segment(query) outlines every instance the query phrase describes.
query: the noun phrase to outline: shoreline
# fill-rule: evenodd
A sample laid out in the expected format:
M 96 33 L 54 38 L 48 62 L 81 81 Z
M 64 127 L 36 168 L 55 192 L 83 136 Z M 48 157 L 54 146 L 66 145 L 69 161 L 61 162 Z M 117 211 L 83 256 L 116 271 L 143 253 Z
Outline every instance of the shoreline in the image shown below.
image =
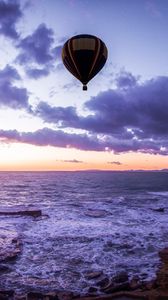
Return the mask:
M 26 293 L 18 293 L 14 290 L 0 290 L 0 300 L 75 300 L 108 300 L 112 299 L 125 300 L 139 299 L 156 300 L 168 300 L 168 248 L 164 248 L 163 250 L 159 251 L 159 256 L 161 261 L 161 265 L 159 269 L 156 273 L 156 279 L 149 281 L 142 281 L 138 276 L 134 276 L 130 281 L 126 272 L 122 272 L 117 275 L 111 279 L 105 278 L 99 281 L 99 288 L 100 294 L 95 288 L 91 286 L 86 294 L 75 293 L 70 291 L 55 291 L 45 293 L 41 292 L 35 288 Z M 99 274 L 95 272 L 89 275 L 91 279 L 99 277 Z

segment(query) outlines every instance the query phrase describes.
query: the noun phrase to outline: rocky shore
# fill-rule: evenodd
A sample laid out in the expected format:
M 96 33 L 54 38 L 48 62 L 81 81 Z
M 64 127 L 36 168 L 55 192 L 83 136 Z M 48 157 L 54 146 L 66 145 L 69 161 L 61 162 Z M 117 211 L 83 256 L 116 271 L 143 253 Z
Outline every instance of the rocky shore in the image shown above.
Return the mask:
M 0 294 L 0 300 L 76 300 L 108 300 L 112 299 L 125 300 L 139 299 L 158 300 L 168 300 L 168 247 L 159 252 L 160 262 L 160 267 L 156 274 L 155 280 L 147 281 L 143 280 L 142 277 L 136 276 L 130 277 L 127 272 L 123 271 L 110 278 L 101 271 L 91 271 L 86 272 L 85 276 L 90 284 L 88 284 L 87 292 L 83 293 L 74 293 L 76 292 L 55 289 L 55 291 L 47 292 L 42 292 L 38 287 L 40 279 L 34 278 L 32 287 L 26 292 L 20 292 L 14 289 L 8 290 L 4 290 L 1 285 Z M 12 262 L 13 265 L 22 252 L 22 242 L 17 232 L 12 230 L 2 229 L 0 231 L 0 276 L 2 275 L 8 277 L 8 272 L 11 272 L 8 262 Z M 43 217 L 41 210 L 31 210 L 15 209 L 11 210 L 1 210 L 0 215 L 19 216 L 25 217 L 26 216 L 34 218 Z M 42 278 L 39 285 L 43 286 L 44 283 Z M 97 218 L 99 216 L 100 212 L 95 212 Z M 93 215 L 92 211 L 88 212 Z M 101 214 L 105 213 L 102 210 Z
M 130 279 L 126 272 L 121 272 L 112 278 L 102 277 L 103 274 L 100 272 L 93 272 L 87 274 L 87 278 L 91 281 L 95 280 L 94 286 L 91 285 L 88 289 L 88 291 L 86 295 L 74 293 L 70 291 L 60 291 L 56 290 L 55 292 L 43 293 L 39 291 L 33 290 L 25 294 L 20 294 L 13 290 L 0 290 L 0 300 L 75 300 L 108 300 L 112 299 L 121 300 L 146 299 L 151 300 L 168 300 L 168 247 L 159 252 L 159 254 L 161 261 L 161 265 L 158 271 L 154 280 L 150 281 L 143 281 L 137 276 L 135 276 Z M 5 255 L 1 250 L 0 257 L 0 272 L 6 272 L 5 266 L 2 263 L 9 259 L 17 258 L 21 250 L 20 243 L 16 236 L 7 241 L 10 244 L 14 245 L 12 249 L 9 246 L 10 252 Z M 2 241 L 3 237 L 0 237 L 0 244 L 3 245 Z M 103 278 L 100 281 L 99 278 Z

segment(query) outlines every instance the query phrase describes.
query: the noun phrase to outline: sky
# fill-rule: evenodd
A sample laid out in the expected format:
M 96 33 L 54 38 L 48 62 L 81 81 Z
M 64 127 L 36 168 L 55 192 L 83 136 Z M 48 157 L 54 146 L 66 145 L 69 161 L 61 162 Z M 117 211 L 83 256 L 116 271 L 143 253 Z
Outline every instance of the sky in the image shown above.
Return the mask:
M 168 36 L 167 32 L 168 24 L 168 0 L 20 0 L 0 1 L 0 151 L 0 171 L 38 170 L 93 170 L 97 169 L 106 170 L 156 170 L 168 168 Z M 81 83 L 68 72 L 61 61 L 61 51 L 65 41 L 77 34 L 89 34 L 94 35 L 102 39 L 108 48 L 108 57 L 105 67 L 88 83 L 88 91 L 83 91 Z

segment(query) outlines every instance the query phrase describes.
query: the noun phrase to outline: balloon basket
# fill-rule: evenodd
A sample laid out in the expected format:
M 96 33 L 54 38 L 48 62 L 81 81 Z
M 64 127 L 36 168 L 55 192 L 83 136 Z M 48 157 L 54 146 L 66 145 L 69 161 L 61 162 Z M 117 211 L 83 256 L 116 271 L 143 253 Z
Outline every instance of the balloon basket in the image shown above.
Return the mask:
M 87 86 L 85 85 L 83 85 L 83 91 L 87 91 Z

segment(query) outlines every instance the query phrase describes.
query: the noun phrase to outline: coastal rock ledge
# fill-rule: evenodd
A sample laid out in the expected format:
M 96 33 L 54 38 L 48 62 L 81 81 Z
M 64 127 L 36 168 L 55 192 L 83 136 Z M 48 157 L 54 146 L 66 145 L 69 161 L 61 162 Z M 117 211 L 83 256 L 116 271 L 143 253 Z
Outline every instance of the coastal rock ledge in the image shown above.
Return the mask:
M 12 230 L 8 230 L 2 229 L 4 230 L 0 230 L 0 263 L 3 263 L 11 260 L 16 259 L 21 252 L 21 241 L 18 236 L 17 232 L 16 232 Z M 0 264 L 0 272 L 6 271 L 7 270 L 7 266 Z
M 32 210 L 15 209 L 10 210 L 4 209 L 6 210 L 1 210 L 0 213 L 0 215 L 9 216 L 26 216 L 37 217 L 41 217 L 42 215 L 42 214 L 41 210 L 39 210 L 35 209 L 37 210 L 32 209 L 34 210 L 30 209 Z
M 161 261 L 161 266 L 156 275 L 156 279 L 151 281 L 145 282 L 140 281 L 139 277 L 135 276 L 129 281 L 127 274 L 124 272 L 111 280 L 106 278 L 106 280 L 99 282 L 100 291 L 98 288 L 90 287 L 87 295 L 78 295 L 72 292 L 66 291 L 62 292 L 58 291 L 47 293 L 43 293 L 36 291 L 31 291 L 26 294 L 16 294 L 14 290 L 4 291 L 0 291 L 0 300 L 112 300 L 133 300 L 137 299 L 142 300 L 144 299 L 149 300 L 168 300 L 168 248 L 166 248 L 159 252 L 159 254 Z M 102 294 L 100 294 L 101 289 L 102 289 Z M 95 293 L 98 292 L 98 294 Z

